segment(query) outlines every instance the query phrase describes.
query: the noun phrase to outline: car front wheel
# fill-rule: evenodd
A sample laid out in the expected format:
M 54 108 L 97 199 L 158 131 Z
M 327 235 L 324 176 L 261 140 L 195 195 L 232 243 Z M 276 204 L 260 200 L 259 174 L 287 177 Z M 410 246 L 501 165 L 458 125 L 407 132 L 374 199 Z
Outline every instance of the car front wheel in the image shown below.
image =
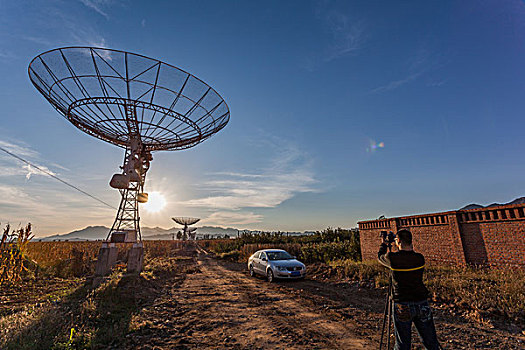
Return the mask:
M 273 272 L 271 269 L 268 269 L 267 274 L 267 278 L 268 282 L 272 283 L 274 281 L 274 277 Z
M 254 273 L 253 265 L 250 265 L 249 270 L 250 276 L 253 277 L 255 276 L 255 271 Z

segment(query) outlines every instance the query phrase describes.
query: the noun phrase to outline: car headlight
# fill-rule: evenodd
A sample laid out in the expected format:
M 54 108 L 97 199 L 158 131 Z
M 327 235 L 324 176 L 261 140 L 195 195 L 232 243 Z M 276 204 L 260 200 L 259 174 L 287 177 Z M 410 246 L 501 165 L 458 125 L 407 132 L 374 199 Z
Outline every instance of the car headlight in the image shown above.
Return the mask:
M 276 268 L 280 271 L 286 271 L 286 267 L 284 266 L 276 266 Z

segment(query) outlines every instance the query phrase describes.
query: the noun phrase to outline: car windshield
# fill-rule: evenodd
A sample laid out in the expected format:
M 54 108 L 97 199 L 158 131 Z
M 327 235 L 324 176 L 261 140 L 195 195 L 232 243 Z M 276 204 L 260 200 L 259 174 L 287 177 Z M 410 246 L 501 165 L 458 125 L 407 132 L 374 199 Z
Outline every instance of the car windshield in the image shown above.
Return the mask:
M 267 255 L 269 260 L 286 260 L 293 259 L 295 258 L 288 253 L 284 251 L 269 251 L 271 252 L 266 252 Z

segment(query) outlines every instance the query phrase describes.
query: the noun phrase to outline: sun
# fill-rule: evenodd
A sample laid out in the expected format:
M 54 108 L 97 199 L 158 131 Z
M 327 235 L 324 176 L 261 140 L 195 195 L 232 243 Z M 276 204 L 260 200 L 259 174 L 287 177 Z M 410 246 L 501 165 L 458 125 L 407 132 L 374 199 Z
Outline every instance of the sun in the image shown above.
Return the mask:
M 148 196 L 148 202 L 142 205 L 142 209 L 143 208 L 147 211 L 153 213 L 159 212 L 164 209 L 167 203 L 165 197 L 159 192 L 150 192 Z

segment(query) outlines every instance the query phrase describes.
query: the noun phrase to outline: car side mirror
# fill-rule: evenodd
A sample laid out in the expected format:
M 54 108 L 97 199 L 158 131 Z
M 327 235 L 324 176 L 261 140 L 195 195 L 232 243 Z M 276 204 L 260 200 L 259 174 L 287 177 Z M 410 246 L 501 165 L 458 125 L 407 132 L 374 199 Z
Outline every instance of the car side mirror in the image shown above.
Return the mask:
M 267 259 L 266 258 L 262 258 L 262 261 L 267 261 Z

